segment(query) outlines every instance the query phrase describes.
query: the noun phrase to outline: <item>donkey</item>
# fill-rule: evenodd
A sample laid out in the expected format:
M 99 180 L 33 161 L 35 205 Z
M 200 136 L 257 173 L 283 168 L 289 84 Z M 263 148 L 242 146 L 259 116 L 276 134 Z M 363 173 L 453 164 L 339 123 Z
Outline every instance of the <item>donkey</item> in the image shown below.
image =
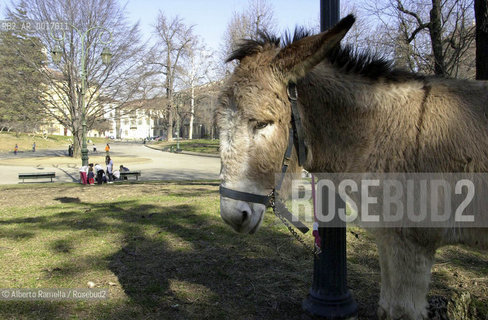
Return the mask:
M 274 189 L 275 173 L 280 171 L 289 139 L 292 114 L 287 94 L 287 85 L 291 81 L 296 83 L 298 94 L 298 108 L 304 130 L 304 139 L 307 146 L 307 159 L 302 167 L 311 172 L 488 172 L 488 85 L 484 82 L 455 80 L 423 76 L 393 69 L 388 62 L 363 54 L 352 54 L 350 49 L 340 48 L 339 43 L 356 19 L 350 14 L 327 32 L 311 36 L 300 36 L 280 46 L 280 38 L 263 35 L 259 41 L 246 40 L 227 60 L 239 60 L 238 64 L 221 93 L 217 119 L 220 130 L 221 174 L 222 186 L 243 193 L 266 196 Z M 426 298 L 435 251 L 440 246 L 458 243 L 488 247 L 488 231 L 482 228 L 472 229 L 381 228 L 372 230 L 379 252 L 381 272 L 381 289 L 378 313 L 380 319 L 426 319 L 428 315 Z M 221 218 L 238 232 L 253 233 L 259 228 L 265 209 L 264 202 L 239 200 L 222 195 L 220 200 Z M 291 161 L 296 167 L 297 155 L 294 150 Z

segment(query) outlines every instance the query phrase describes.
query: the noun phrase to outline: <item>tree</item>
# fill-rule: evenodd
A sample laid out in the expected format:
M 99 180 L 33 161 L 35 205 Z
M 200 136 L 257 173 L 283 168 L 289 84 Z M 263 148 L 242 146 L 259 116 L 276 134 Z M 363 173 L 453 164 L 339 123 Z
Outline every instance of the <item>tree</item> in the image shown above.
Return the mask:
M 156 24 L 155 29 L 157 36 L 157 44 L 152 50 L 150 63 L 157 68 L 152 72 L 164 75 L 164 87 L 167 104 L 165 107 L 167 115 L 167 141 L 173 141 L 173 126 L 175 110 L 174 95 L 177 75 L 181 70 L 181 64 L 183 59 L 191 50 L 195 37 L 193 34 L 193 26 L 189 26 L 185 25 L 182 19 L 177 16 L 172 19 L 168 19 L 164 13 L 160 10 Z
M 488 15 L 488 5 L 487 0 L 475 0 L 474 3 L 475 7 L 476 27 L 476 79 L 481 80 L 488 80 Z
M 384 26 L 383 36 L 387 38 L 390 48 L 389 52 L 394 53 L 394 57 L 402 57 L 404 65 L 408 66 L 413 71 L 419 71 L 443 76 L 456 77 L 462 76 L 471 77 L 474 58 L 472 54 L 474 41 L 474 33 L 472 0 L 431 0 L 430 3 L 420 0 L 389 0 L 386 4 L 379 2 L 365 8 L 368 12 L 377 16 Z
M 272 34 L 276 31 L 276 22 L 275 20 L 272 6 L 265 0 L 249 0 L 247 9 L 243 12 L 235 12 L 228 24 L 223 37 L 223 44 L 221 49 L 222 59 L 224 62 L 232 51 L 236 49 L 241 39 L 257 39 L 260 32 Z M 229 71 L 226 67 L 224 71 Z
M 192 46 L 193 50 L 190 51 L 185 60 L 185 66 L 179 78 L 181 80 L 183 89 L 190 90 L 189 124 L 188 140 L 193 138 L 193 127 L 195 116 L 195 110 L 196 98 L 195 90 L 197 86 L 201 86 L 205 82 L 211 82 L 215 68 L 214 64 L 212 61 L 212 53 L 208 52 L 203 45 L 199 45 L 199 41 L 196 40 Z
M 42 109 L 40 105 L 42 90 L 45 85 L 44 79 L 38 74 L 36 66 L 29 62 L 34 60 L 38 66 L 46 65 L 46 57 L 42 51 L 39 39 L 31 36 L 26 31 L 10 30 L 11 31 L 0 32 L 0 132 L 5 128 L 8 130 L 12 130 L 27 132 L 35 132 L 39 127 L 42 122 L 43 116 Z M 22 10 L 18 9 L 18 14 L 22 15 Z
M 47 23 L 59 23 L 65 30 L 57 30 L 49 27 L 36 29 L 35 34 L 42 42 L 45 50 L 49 52 L 58 44 L 62 49 L 62 59 L 59 65 L 42 66 L 30 61 L 37 70 L 48 82 L 48 86 L 43 95 L 43 110 L 72 132 L 74 140 L 74 153 L 79 155 L 82 133 L 82 102 L 80 60 L 84 59 L 86 79 L 85 105 L 87 128 L 90 129 L 96 121 L 112 110 L 122 108 L 131 99 L 137 96 L 139 88 L 133 83 L 138 83 L 137 79 L 145 76 L 140 57 L 144 47 L 139 43 L 138 25 L 127 24 L 126 14 L 116 0 L 85 0 L 73 1 L 51 0 L 19 0 L 12 5 L 26 10 L 23 16 L 14 10 L 7 9 L 8 18 L 21 23 L 25 19 Z M 109 45 L 113 54 L 111 64 L 106 67 L 102 65 L 100 54 L 104 45 L 110 38 L 110 34 L 103 29 L 95 27 L 104 27 L 112 33 L 112 41 Z M 82 40 L 75 28 L 83 32 L 90 30 Z M 82 44 L 87 49 L 85 56 L 81 55 Z M 64 41 L 56 40 L 64 37 Z

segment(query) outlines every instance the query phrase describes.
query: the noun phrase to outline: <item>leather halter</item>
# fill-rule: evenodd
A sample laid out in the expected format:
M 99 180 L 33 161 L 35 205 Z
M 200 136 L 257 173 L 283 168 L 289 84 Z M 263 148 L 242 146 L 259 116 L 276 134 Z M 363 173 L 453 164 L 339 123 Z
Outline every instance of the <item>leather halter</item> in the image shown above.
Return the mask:
M 275 187 L 269 195 L 261 195 L 230 189 L 220 185 L 219 191 L 221 196 L 233 199 L 247 202 L 263 204 L 267 207 L 272 207 L 275 213 L 277 208 L 279 213 L 288 220 L 298 229 L 305 234 L 309 229 L 297 219 L 293 215 L 279 199 L 278 194 L 280 189 L 289 165 L 293 148 L 295 148 L 298 158 L 298 162 L 301 167 L 305 163 L 307 155 L 307 149 L 304 142 L 303 129 L 298 109 L 298 105 L 297 101 L 298 97 L 296 83 L 290 82 L 287 87 L 287 93 L 291 106 L 291 124 L 289 132 L 289 142 L 283 158 L 281 174 L 279 179 Z

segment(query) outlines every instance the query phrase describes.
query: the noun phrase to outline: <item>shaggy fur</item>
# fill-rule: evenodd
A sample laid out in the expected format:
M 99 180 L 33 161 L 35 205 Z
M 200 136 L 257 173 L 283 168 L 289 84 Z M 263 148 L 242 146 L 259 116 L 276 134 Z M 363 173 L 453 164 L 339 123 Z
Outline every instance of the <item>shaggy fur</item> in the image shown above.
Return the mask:
M 337 45 L 355 20 L 350 15 L 328 32 L 301 38 L 280 47 L 278 38 L 265 37 L 260 41 L 249 41 L 231 55 L 231 59 L 239 59 L 240 63 L 222 93 L 218 115 L 221 136 L 222 180 L 226 186 L 244 191 L 266 194 L 274 187 L 274 173 L 279 171 L 288 138 L 288 130 L 291 116 L 286 91 L 288 81 L 297 81 L 300 111 L 308 147 L 308 159 L 304 168 L 311 172 L 488 172 L 488 85 L 484 82 L 452 80 L 421 76 L 392 69 L 388 62 L 364 55 L 353 55 L 350 48 L 341 49 Z M 378 315 L 384 319 L 427 319 L 427 293 L 435 250 L 442 245 L 458 243 L 488 247 L 488 233 L 486 229 L 383 229 L 371 230 L 375 235 L 380 257 L 382 283 Z M 237 230 L 243 232 L 255 232 L 264 214 L 252 206 L 243 208 L 243 202 L 221 198 L 221 216 Z

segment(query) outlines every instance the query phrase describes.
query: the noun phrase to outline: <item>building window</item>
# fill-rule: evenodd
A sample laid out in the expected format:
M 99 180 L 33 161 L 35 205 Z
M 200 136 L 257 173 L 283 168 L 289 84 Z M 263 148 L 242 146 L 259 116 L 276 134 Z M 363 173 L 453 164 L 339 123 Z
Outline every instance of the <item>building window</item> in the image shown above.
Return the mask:
M 124 119 L 124 125 L 129 125 L 129 120 L 128 119 Z
M 139 119 L 138 121 L 138 125 L 142 125 L 142 119 Z

